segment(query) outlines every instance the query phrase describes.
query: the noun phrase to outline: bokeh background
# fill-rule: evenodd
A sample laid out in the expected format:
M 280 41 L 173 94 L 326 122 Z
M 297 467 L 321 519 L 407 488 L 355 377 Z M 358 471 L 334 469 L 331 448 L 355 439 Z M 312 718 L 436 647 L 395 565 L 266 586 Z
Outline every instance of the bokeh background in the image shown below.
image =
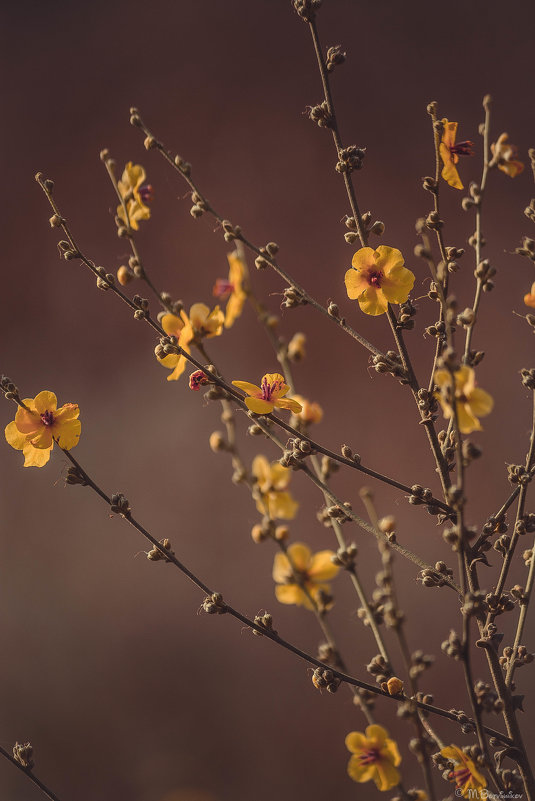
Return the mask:
M 209 301 L 214 280 L 226 275 L 226 246 L 210 219 L 192 220 L 186 187 L 155 153 L 145 153 L 139 132 L 129 125 L 128 108 L 136 104 L 159 138 L 193 164 L 194 176 L 215 207 L 259 244 L 277 240 L 282 264 L 319 299 L 335 298 L 352 324 L 382 349 L 391 346 L 385 319 L 365 318 L 344 296 L 343 277 L 354 249 L 344 242 L 342 217 L 349 211 L 329 133 L 312 125 L 304 110 L 322 99 L 311 40 L 288 0 L 162 0 L 48 4 L 26 1 L 3 8 L 3 225 L 2 368 L 29 397 L 46 387 L 82 408 L 83 434 L 75 455 L 107 492 L 124 491 L 138 518 L 158 537 L 169 536 L 179 557 L 248 614 L 272 610 L 279 631 L 313 653 L 321 637 L 309 612 L 277 604 L 273 594 L 271 545 L 254 546 L 249 531 L 259 517 L 245 489 L 231 484 L 229 459 L 208 450 L 209 432 L 221 428 L 218 409 L 187 389 L 186 380 L 171 384 L 153 356 L 154 336 L 80 267 L 59 259 L 46 201 L 32 177 L 38 169 L 56 181 L 55 196 L 87 255 L 113 272 L 129 253 L 114 231 L 115 197 L 98 152 L 108 146 L 120 167 L 128 160 L 144 163 L 155 192 L 152 219 L 139 231 L 138 246 L 155 283 L 186 302 Z M 31 740 L 36 752 L 36 773 L 64 799 L 115 801 L 280 801 L 379 797 L 372 785 L 355 786 L 346 775 L 345 733 L 364 726 L 346 691 L 323 696 L 312 687 L 308 667 L 228 619 L 197 614 L 203 597 L 170 566 L 145 560 L 145 543 L 88 490 L 63 486 L 68 463 L 56 452 L 45 470 L 23 469 L 21 455 L 5 445 L 0 451 L 2 473 L 0 743 Z M 417 277 L 414 296 L 421 299 L 416 331 L 407 337 L 425 384 L 434 343 L 420 334 L 438 313 L 427 299 L 426 266 L 413 258 L 415 220 L 431 208 L 420 178 L 433 172 L 433 144 L 426 104 L 435 98 L 441 114 L 460 123 L 459 136 L 476 142 L 476 155 L 459 167 L 466 184 L 481 174 L 481 97 L 493 94 L 493 139 L 506 129 L 523 154 L 535 143 L 531 60 L 535 14 L 531 2 L 483 0 L 450 3 L 326 0 L 319 19 L 322 43 L 344 45 L 349 59 L 332 77 L 343 142 L 368 147 L 363 171 L 355 175 L 359 202 L 387 225 L 383 242 L 400 248 Z M 484 299 L 474 345 L 488 353 L 478 371 L 479 382 L 496 397 L 496 409 L 475 439 L 485 454 L 470 470 L 468 523 L 479 526 L 507 498 L 506 463 L 523 461 L 530 428 L 531 403 L 517 376 L 520 368 L 533 365 L 533 336 L 519 315 L 533 278 L 532 264 L 512 253 L 531 224 L 521 213 L 533 194 L 530 169 L 514 180 L 492 173 L 485 205 L 486 254 L 497 268 L 496 290 Z M 294 370 L 299 391 L 321 403 L 326 412 L 316 437 L 335 449 L 347 441 L 371 468 L 437 489 L 431 458 L 407 390 L 368 368 L 368 354 L 308 307 L 281 313 L 280 333 L 307 332 L 307 360 Z M 438 656 L 423 684 L 441 705 L 467 708 L 460 669 L 439 652 L 455 617 L 456 601 L 447 591 L 423 590 L 411 564 L 395 561 L 410 646 Z M 208 344 L 227 378 L 254 380 L 278 366 L 250 308 L 232 329 Z M 428 560 L 452 559 L 431 517 L 379 484 L 374 487 L 378 511 L 397 515 L 400 539 Z M 353 674 L 366 678 L 364 667 L 376 650 L 357 618 L 357 601 L 341 576 L 331 623 Z M 322 497 L 297 474 L 291 484 L 302 508 L 291 535 L 317 549 L 333 546 L 332 534 L 315 521 Z M 442 187 L 447 244 L 465 246 L 475 221 L 459 209 L 462 193 Z M 378 702 L 377 715 L 401 743 L 407 787 L 422 782 L 406 745 L 413 732 L 395 718 L 393 704 Z M 6 762 L 0 765 L 0 795 L 11 801 L 37 800 L 41 793 Z M 345 533 L 356 540 L 369 592 L 378 566 L 374 543 L 356 528 Z M 253 271 L 253 285 L 277 314 L 283 287 L 275 275 Z M 472 303 L 473 253 L 468 249 L 455 280 L 460 308 Z M 244 456 L 277 456 L 268 443 L 245 437 L 246 419 L 238 420 Z M 358 509 L 359 476 L 341 472 L 334 487 Z M 442 739 L 462 744 L 472 741 L 444 723 Z M 520 693 L 529 689 L 527 670 L 517 674 Z M 482 585 L 491 586 L 493 573 L 482 569 Z M 486 678 L 485 666 L 476 662 L 476 675 Z M 3 421 L 14 412 L 6 402 Z

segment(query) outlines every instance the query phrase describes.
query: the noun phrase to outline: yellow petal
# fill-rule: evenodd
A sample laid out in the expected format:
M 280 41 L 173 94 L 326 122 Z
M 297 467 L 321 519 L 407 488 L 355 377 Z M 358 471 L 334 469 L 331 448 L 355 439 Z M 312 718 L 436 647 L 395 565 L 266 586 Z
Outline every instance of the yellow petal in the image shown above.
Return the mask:
M 23 450 L 27 443 L 27 435 L 19 431 L 14 420 L 5 427 L 5 436 L 6 440 L 14 449 Z
M 504 172 L 508 175 L 513 178 L 517 175 L 523 172 L 524 168 L 524 164 L 518 160 L 512 160 L 514 159 L 504 162 L 506 163 L 498 164 L 498 168 Z
M 278 462 L 273 462 L 270 467 L 270 484 L 274 489 L 279 490 L 286 489 L 291 479 L 292 471 L 289 469 L 284 467 Z
M 48 391 L 41 391 L 35 398 L 35 409 L 38 414 L 42 414 L 47 411 L 55 412 L 57 408 L 57 399 L 55 393 Z
M 247 268 L 245 263 L 238 255 L 236 251 L 228 254 L 227 257 L 229 264 L 229 282 L 233 284 L 235 289 L 241 289 L 241 285 L 247 274 Z
M 472 413 L 478 417 L 482 417 L 487 415 L 492 411 L 494 404 L 492 395 L 477 387 L 470 392 L 468 400 Z
M 175 368 L 171 374 L 167 376 L 167 381 L 174 381 L 178 380 L 184 371 L 186 367 L 187 362 L 186 358 L 181 354 L 178 358 Z
M 260 387 L 249 382 L 239 381 L 232 381 L 232 384 L 247 394 L 253 396 L 257 396 L 263 394 Z
M 190 309 L 189 318 L 193 327 L 198 330 L 202 328 L 207 318 L 210 313 L 210 309 L 206 304 L 202 303 L 194 303 Z
M 448 153 L 451 147 L 455 144 L 456 134 L 458 126 L 458 122 L 449 122 L 447 118 L 442 118 L 443 129 L 442 138 L 442 142 L 448 149 Z
M 456 406 L 457 410 L 457 419 L 460 433 L 467 434 L 483 429 L 478 419 L 474 416 L 468 403 L 461 403 L 457 402 Z
M 398 249 L 381 245 L 376 249 L 374 258 L 376 267 L 380 269 L 385 276 L 389 276 L 390 272 L 395 268 L 403 267 L 404 263 L 404 259 L 401 253 Z
M 288 547 L 287 551 L 289 560 L 296 570 L 303 572 L 307 571 L 311 558 L 311 551 L 309 547 L 302 543 L 294 543 Z
M 366 736 L 369 740 L 373 740 L 375 745 L 380 748 L 387 742 L 388 736 L 388 732 L 381 726 L 376 724 L 372 724 L 366 727 Z
M 353 256 L 352 261 L 352 267 L 358 271 L 366 271 L 371 266 L 375 266 L 375 252 L 373 248 L 369 247 L 360 248 Z
M 365 764 L 361 762 L 359 757 L 355 755 L 350 758 L 348 765 L 348 775 L 355 781 L 361 783 L 369 781 L 374 778 L 375 772 L 375 763 Z
M 280 584 L 275 587 L 275 594 L 278 601 L 284 604 L 293 604 L 307 608 L 312 609 L 313 605 L 301 588 L 296 584 Z
M 358 753 L 363 750 L 367 747 L 367 739 L 365 735 L 361 732 L 351 732 L 346 736 L 345 741 L 346 748 L 351 752 Z
M 381 288 L 385 296 L 389 302 L 398 303 L 403 303 L 407 300 L 408 296 L 414 285 L 415 279 L 415 275 L 408 269 L 400 265 L 391 268 L 389 275 L 383 280 Z
M 267 496 L 270 517 L 274 519 L 282 519 L 289 520 L 294 518 L 298 510 L 299 505 L 293 498 L 289 492 L 269 492 Z
M 260 488 L 264 492 L 270 489 L 272 484 L 271 477 L 271 469 L 268 460 L 262 455 L 257 455 L 254 459 L 252 465 L 252 475 L 256 478 Z
M 249 410 L 257 414 L 268 414 L 272 412 L 274 407 L 274 403 L 263 400 L 259 398 L 245 397 L 245 402 Z
M 42 467 L 49 461 L 52 448 L 46 449 L 39 449 L 35 448 L 29 443 L 27 443 L 23 450 L 24 457 L 25 455 L 24 467 L 29 467 L 33 466 L 38 467 Z
M 294 414 L 298 414 L 302 409 L 302 405 L 294 399 L 286 399 L 276 399 L 274 402 L 274 406 L 279 408 L 290 409 Z
M 464 188 L 450 154 L 445 145 L 441 144 L 440 147 L 440 154 L 444 163 L 444 164 L 441 174 L 445 181 L 454 188 L 461 190 Z
M 323 582 L 328 581 L 336 576 L 339 570 L 339 568 L 331 562 L 331 557 L 334 556 L 334 552 L 330 550 L 325 550 L 315 553 L 312 557 L 311 562 L 307 572 L 311 580 L 315 582 Z
M 368 315 L 377 316 L 386 313 L 388 306 L 388 302 L 384 294 L 381 289 L 378 290 L 373 287 L 368 287 L 364 293 L 357 299 L 361 310 Z
M 57 440 L 60 447 L 66 450 L 70 450 L 78 444 L 81 431 L 81 420 L 73 419 L 63 423 L 62 423 L 58 430 L 57 435 L 54 431 L 54 435 Z
M 163 366 L 169 369 L 174 369 L 178 362 L 181 357 L 177 354 L 169 354 L 161 358 L 157 357 L 158 362 Z
M 380 791 L 386 791 L 397 785 L 400 780 L 400 774 L 390 761 L 380 759 L 375 765 L 376 770 L 374 780 L 377 787 Z
M 271 396 L 274 400 L 282 397 L 289 391 L 290 387 L 285 383 L 284 378 L 280 373 L 275 373 L 273 374 L 265 374 L 262 379 L 262 384 L 266 383 L 273 388 Z
M 275 554 L 272 575 L 275 582 L 279 584 L 284 584 L 292 575 L 292 570 L 287 556 L 282 552 L 278 552 Z
M 184 326 L 183 320 L 175 315 L 170 313 L 163 315 L 161 319 L 161 325 L 165 332 L 170 336 L 176 336 L 177 338 L 180 336 L 180 332 Z
M 15 422 L 18 429 L 21 433 L 30 434 L 37 432 L 42 425 L 42 421 L 40 417 L 40 414 L 32 410 L 19 407 L 17 410 L 15 417 Z
M 74 420 L 78 418 L 80 413 L 79 406 L 76 404 L 69 403 L 64 405 L 54 413 L 54 425 L 59 424 L 61 425 L 71 420 Z
M 237 318 L 241 315 L 246 298 L 246 294 L 240 290 L 238 291 L 234 291 L 229 298 L 227 303 L 225 315 L 225 328 L 231 328 Z
M 53 445 L 53 435 L 50 427 L 42 425 L 36 432 L 28 435 L 30 441 L 34 448 L 43 448 L 50 449 Z
M 361 273 L 354 269 L 349 269 L 345 274 L 345 283 L 347 294 L 350 299 L 358 299 L 366 290 L 369 286 L 369 284 L 365 273 Z

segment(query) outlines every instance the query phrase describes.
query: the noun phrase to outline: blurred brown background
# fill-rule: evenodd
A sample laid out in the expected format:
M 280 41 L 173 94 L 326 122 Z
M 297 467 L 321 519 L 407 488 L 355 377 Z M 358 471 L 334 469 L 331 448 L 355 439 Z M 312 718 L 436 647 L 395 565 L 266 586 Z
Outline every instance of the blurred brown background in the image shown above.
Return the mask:
M 87 255 L 113 272 L 129 255 L 114 233 L 114 192 L 97 155 L 108 146 L 119 164 L 143 162 L 155 191 L 152 220 L 143 225 L 137 242 L 156 284 L 191 303 L 211 300 L 211 286 L 226 270 L 227 247 L 209 219 L 191 220 L 185 186 L 128 124 L 128 108 L 135 103 L 157 135 L 191 163 L 200 186 L 222 215 L 240 224 L 255 243 L 279 242 L 281 263 L 319 299 L 336 298 L 353 325 L 382 349 L 391 346 L 385 319 L 366 318 L 344 298 L 343 276 L 354 250 L 343 239 L 347 203 L 329 134 L 309 122 L 303 110 L 322 98 L 310 37 L 287 0 L 154 0 L 150 2 L 23 2 L 3 8 L 3 323 L 1 367 L 29 397 L 46 388 L 81 406 L 83 429 L 76 456 L 107 492 L 124 491 L 138 518 L 158 537 L 169 536 L 179 557 L 250 616 L 268 608 L 282 634 L 314 653 L 320 637 L 309 612 L 277 604 L 273 594 L 271 545 L 254 546 L 248 533 L 258 516 L 245 489 L 231 485 L 228 458 L 210 453 L 207 435 L 221 426 L 216 405 L 208 406 L 182 382 L 171 384 L 153 356 L 154 338 L 112 296 L 101 293 L 81 266 L 59 260 L 47 202 L 32 178 L 38 169 L 56 181 L 56 198 Z M 63 487 L 67 461 L 55 452 L 47 468 L 22 470 L 22 456 L 5 445 L 0 451 L 2 470 L 0 744 L 31 740 L 36 750 L 36 773 L 66 801 L 269 801 L 376 798 L 373 785 L 355 786 L 346 775 L 345 734 L 365 724 L 344 690 L 333 697 L 314 691 L 306 666 L 227 619 L 196 614 L 203 597 L 170 566 L 145 560 L 144 542 L 87 489 Z M 441 114 L 460 122 L 460 137 L 476 141 L 476 156 L 459 165 L 466 185 L 481 172 L 481 99 L 487 91 L 494 95 L 493 138 L 505 129 L 524 154 L 535 143 L 532 85 L 533 5 L 529 2 L 361 2 L 326 0 L 318 21 L 323 45 L 343 44 L 349 59 L 332 77 L 343 141 L 368 147 L 364 171 L 355 175 L 360 204 L 387 224 L 383 242 L 400 248 L 417 276 L 415 298 L 427 293 L 426 267 L 412 257 L 415 219 L 431 208 L 420 179 L 433 171 L 433 145 L 426 103 L 436 98 Z M 501 173 L 490 176 L 484 224 L 488 256 L 498 270 L 496 291 L 484 297 L 474 346 L 488 351 L 477 378 L 497 401 L 477 440 L 486 456 L 469 471 L 469 523 L 478 525 L 508 497 L 505 463 L 523 461 L 530 427 L 530 400 L 518 379 L 519 368 L 533 365 L 533 338 L 519 314 L 534 276 L 529 262 L 511 254 L 531 225 L 521 212 L 533 194 L 530 169 L 513 181 Z M 311 309 L 283 312 L 281 333 L 308 332 L 308 359 L 294 371 L 298 388 L 327 410 L 316 437 L 334 449 L 348 441 L 374 469 L 436 488 L 431 459 L 408 392 L 390 378 L 368 371 L 368 355 Z M 439 652 L 455 616 L 456 600 L 446 591 L 423 590 L 411 565 L 397 560 L 401 602 L 407 613 L 410 645 L 438 655 L 425 683 L 440 705 L 466 708 L 461 671 Z M 249 308 L 233 329 L 209 345 L 227 378 L 255 380 L 278 366 Z M 430 560 L 453 560 L 431 518 L 395 492 L 376 486 L 378 511 L 397 515 L 401 540 Z M 332 624 L 353 673 L 366 679 L 364 667 L 376 650 L 356 617 L 356 598 L 340 576 Z M 297 474 L 291 484 L 302 505 L 291 535 L 317 549 L 334 546 L 332 535 L 315 522 L 322 498 Z M 442 187 L 447 244 L 464 246 L 475 222 L 459 209 L 462 193 Z M 407 336 L 424 384 L 434 343 L 420 334 L 438 312 L 423 298 L 415 332 Z M 407 787 L 422 781 L 405 745 L 413 731 L 395 719 L 393 706 L 380 701 L 376 713 L 402 745 Z M 42 796 L 6 762 L 0 764 L 0 798 L 31 801 Z M 345 531 L 358 542 L 369 592 L 378 566 L 374 546 L 358 529 Z M 468 249 L 456 281 L 460 308 L 472 303 L 473 253 Z M 281 282 L 267 270 L 251 277 L 274 311 L 280 306 Z M 357 474 L 336 476 L 335 488 L 359 510 Z M 277 456 L 267 444 L 248 438 L 242 452 Z M 445 742 L 471 742 L 446 723 L 440 729 Z M 518 674 L 519 691 L 528 690 L 527 670 Z M 7 424 L 14 412 L 6 402 L 3 418 Z M 482 570 L 483 587 L 493 578 Z

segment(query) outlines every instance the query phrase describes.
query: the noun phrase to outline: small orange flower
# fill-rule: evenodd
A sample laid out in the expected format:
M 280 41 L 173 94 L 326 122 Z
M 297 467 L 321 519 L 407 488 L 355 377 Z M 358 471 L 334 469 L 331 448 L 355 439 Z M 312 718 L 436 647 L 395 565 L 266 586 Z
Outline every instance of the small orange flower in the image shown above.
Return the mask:
M 320 551 L 313 555 L 308 547 L 301 543 L 295 543 L 287 548 L 287 555 L 281 552 L 276 554 L 273 568 L 273 579 L 279 585 L 275 589 L 276 599 L 283 604 L 296 604 L 310 610 L 314 609 L 313 602 L 317 601 L 319 593 L 330 593 L 330 586 L 327 582 L 337 575 L 339 568 L 331 562 L 331 557 L 335 554 L 329 550 Z
M 323 411 L 320 405 L 316 402 L 311 402 L 302 396 L 297 394 L 292 397 L 302 406 L 301 411 L 294 415 L 296 423 L 302 423 L 306 424 L 319 423 L 323 417 Z M 293 421 L 291 425 L 295 425 Z
M 454 374 L 455 382 L 455 397 L 457 417 L 460 433 L 466 434 L 483 429 L 477 417 L 486 416 L 491 412 L 494 404 L 492 397 L 485 391 L 476 386 L 474 370 L 466 365 L 462 365 Z M 450 372 L 444 369 L 440 369 L 435 372 L 434 379 L 439 388 L 439 392 L 434 392 L 434 397 L 440 402 L 445 418 L 450 419 L 453 415 L 453 409 L 451 404 L 452 388 L 452 378 Z
M 117 208 L 117 216 L 128 226 L 135 230 L 139 229 L 138 220 L 149 220 L 151 213 L 150 209 L 146 204 L 152 200 L 152 186 L 144 183 L 146 176 L 144 168 L 140 165 L 135 165 L 131 162 L 127 162 L 121 180 L 118 181 L 118 186 L 119 192 L 126 206 L 126 214 L 122 203 Z
M 211 311 L 205 304 L 197 303 L 192 305 L 189 316 L 182 310 L 179 316 L 169 313 L 162 316 L 161 325 L 167 335 L 176 337 L 179 345 L 187 354 L 191 353 L 190 345 L 195 339 L 199 340 L 221 335 L 223 328 L 223 314 L 218 305 Z M 168 381 L 177 380 L 185 370 L 187 359 L 183 354 L 168 354 L 162 358 L 157 357 L 160 364 L 167 368 L 172 369 L 172 373 L 167 377 Z
M 294 499 L 290 492 L 286 491 L 292 476 L 292 471 L 276 462 L 270 464 L 264 456 L 259 455 L 253 460 L 252 473 L 255 478 L 260 496 L 256 501 L 256 505 L 259 512 L 264 515 L 268 515 L 272 519 L 293 519 L 300 505 Z
M 486 779 L 478 770 L 474 762 L 458 747 L 454 745 L 451 745 L 442 749 L 439 753 L 444 757 L 452 761 L 455 765 L 448 775 L 448 779 L 456 784 L 456 791 L 459 791 L 463 798 L 476 799 L 486 799 L 488 795 L 486 792 L 482 793 L 480 791 L 485 789 L 487 785 Z
M 347 735 L 345 742 L 347 748 L 352 754 L 348 766 L 348 773 L 353 780 L 360 783 L 373 780 L 380 791 L 386 791 L 397 785 L 401 779 L 397 766 L 402 762 L 396 742 L 388 737 L 388 732 L 382 727 L 378 725 L 371 725 L 366 728 L 365 734 L 360 732 L 352 732 Z
M 535 283 L 533 283 L 531 288 L 531 292 L 530 293 L 525 295 L 524 298 L 524 303 L 529 307 L 535 308 Z
M 491 143 L 491 149 L 493 156 L 490 166 L 498 165 L 496 166 L 508 175 L 513 178 L 524 170 L 524 163 L 516 158 L 518 151 L 517 146 L 508 143 L 508 133 L 502 133 L 499 137 L 496 143 Z
M 57 409 L 57 399 L 54 393 L 47 391 L 42 391 L 33 399 L 27 399 L 23 401 L 25 408 L 19 407 L 13 422 L 9 423 L 5 430 L 5 436 L 8 443 L 17 450 L 22 450 L 25 458 L 24 467 L 34 466 L 43 467 L 48 461 L 55 441 L 62 449 L 69 450 L 77 445 L 80 436 L 81 424 L 79 420 L 79 408 L 77 404 L 68 403 Z
M 228 279 L 217 279 L 213 291 L 213 295 L 219 299 L 222 300 L 228 297 L 225 316 L 225 327 L 230 328 L 238 317 L 241 315 L 247 295 L 243 288 L 243 284 L 247 277 L 247 267 L 236 251 L 227 255 L 229 266 L 229 272 Z
M 439 151 L 444 165 L 441 174 L 445 181 L 454 188 L 459 189 L 464 188 L 459 176 L 458 172 L 455 166 L 459 160 L 459 156 L 473 155 L 473 144 L 469 139 L 455 144 L 458 122 L 449 122 L 445 117 L 442 121 L 443 129 L 441 141 L 439 147 Z
M 414 284 L 415 278 L 414 274 L 404 266 L 404 258 L 398 249 L 380 245 L 375 251 L 370 247 L 362 248 L 355 253 L 352 260 L 352 268 L 345 273 L 345 281 L 348 297 L 357 300 L 362 311 L 367 314 L 376 316 L 387 312 L 389 302 L 399 304 L 406 301 Z
M 232 384 L 246 393 L 249 397 L 245 397 L 245 402 L 248 408 L 255 413 L 260 414 L 267 414 L 272 412 L 275 407 L 289 409 L 295 413 L 301 412 L 301 405 L 293 399 L 288 398 L 284 398 L 290 388 L 285 382 L 283 376 L 278 373 L 273 374 L 267 374 L 263 376 L 260 387 L 251 383 L 242 381 L 232 381 Z

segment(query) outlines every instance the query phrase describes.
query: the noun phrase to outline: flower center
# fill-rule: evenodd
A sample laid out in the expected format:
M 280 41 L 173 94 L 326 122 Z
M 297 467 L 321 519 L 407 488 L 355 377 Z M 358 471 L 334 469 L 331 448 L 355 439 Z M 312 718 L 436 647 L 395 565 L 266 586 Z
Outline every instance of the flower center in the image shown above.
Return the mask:
M 369 270 L 367 279 L 369 284 L 373 287 L 377 289 L 381 288 L 381 284 L 383 277 L 382 271 L 372 270 Z
M 52 426 L 54 422 L 54 416 L 52 412 L 47 410 L 48 411 L 46 411 L 40 415 L 43 425 L 47 426 L 48 427 Z
M 153 190 L 152 185 L 148 184 L 143 184 L 138 190 L 140 198 L 143 204 L 146 204 L 151 202 L 153 198 Z
M 450 781 L 455 781 L 457 788 L 461 788 L 469 781 L 471 777 L 471 773 L 469 769 L 465 767 L 461 767 L 451 771 L 449 777 Z
M 213 295 L 218 298 L 223 299 L 232 293 L 234 289 L 234 285 L 228 280 L 219 278 L 216 281 L 213 291 Z
M 270 384 L 264 377 L 261 384 L 261 390 L 262 394 L 261 399 L 266 401 L 270 401 L 274 393 L 282 387 L 282 381 L 276 381 Z
M 465 140 L 458 143 L 450 147 L 450 151 L 452 154 L 466 156 L 473 155 L 473 142 L 469 140 Z
M 361 763 L 364 765 L 372 764 L 380 761 L 380 754 L 379 749 L 375 748 L 370 748 L 362 753 L 359 757 Z

